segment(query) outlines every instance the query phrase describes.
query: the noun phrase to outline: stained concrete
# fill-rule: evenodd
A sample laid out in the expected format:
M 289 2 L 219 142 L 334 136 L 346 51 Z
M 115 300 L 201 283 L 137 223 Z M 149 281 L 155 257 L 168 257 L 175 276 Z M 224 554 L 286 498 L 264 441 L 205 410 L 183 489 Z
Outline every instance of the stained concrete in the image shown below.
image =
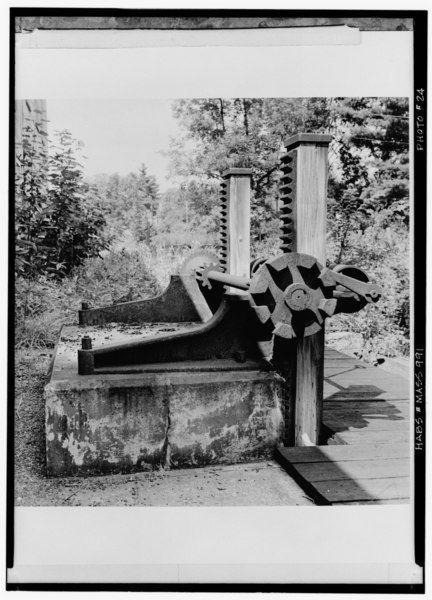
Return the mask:
M 120 474 L 86 478 L 81 477 L 59 478 L 42 481 L 21 488 L 16 498 L 16 506 L 183 506 L 188 507 L 211 506 L 310 506 L 315 504 L 297 484 L 274 460 L 260 462 L 222 466 L 218 465 L 192 469 L 160 470 L 129 474 Z
M 77 375 L 77 352 L 83 335 L 90 336 L 95 346 L 127 340 L 134 335 L 148 336 L 167 331 L 166 324 L 135 325 L 111 324 L 107 326 L 80 327 L 71 326 L 63 327 L 55 353 L 50 380 L 45 389 L 47 460 L 47 473 L 52 476 L 77 475 L 141 471 L 150 468 L 188 467 L 212 464 L 229 464 L 272 457 L 275 444 L 279 443 L 283 434 L 284 386 L 276 374 L 260 368 L 259 363 L 251 361 L 241 363 L 222 361 L 219 369 L 216 361 L 198 361 L 190 368 L 174 363 L 166 370 L 166 365 L 135 366 L 131 373 L 117 373 L 82 376 Z

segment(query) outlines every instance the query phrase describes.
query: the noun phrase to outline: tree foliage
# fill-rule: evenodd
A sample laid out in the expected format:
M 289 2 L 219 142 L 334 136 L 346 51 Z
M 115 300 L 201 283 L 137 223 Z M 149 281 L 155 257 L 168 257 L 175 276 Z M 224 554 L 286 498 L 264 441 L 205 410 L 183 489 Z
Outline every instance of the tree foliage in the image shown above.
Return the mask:
M 21 147 L 17 149 L 16 161 L 15 198 L 16 260 L 16 272 L 26 277 L 35 277 L 41 274 L 61 277 L 67 274 L 88 257 L 97 255 L 105 245 L 105 240 L 102 234 L 105 222 L 96 191 L 84 182 L 82 168 L 76 156 L 81 147 L 68 131 L 57 132 L 54 143 L 43 138 L 44 134 L 30 125 L 25 128 Z
M 280 157 L 287 138 L 298 132 L 329 133 L 333 138 L 329 151 L 328 236 L 328 261 L 331 266 L 342 263 L 357 264 L 368 270 L 372 279 L 384 284 L 386 297 L 373 311 L 363 311 L 354 317 L 335 319 L 336 327 L 349 327 L 350 322 L 364 331 L 364 340 L 381 340 L 381 346 L 385 347 L 385 338 L 393 337 L 392 350 L 406 351 L 409 332 L 408 259 L 409 191 L 408 99 L 404 98 L 370 98 L 220 99 L 177 100 L 173 105 L 173 111 L 183 130 L 183 135 L 172 141 L 170 151 L 172 175 L 187 181 L 198 175 L 205 181 L 219 182 L 224 171 L 231 167 L 252 167 L 252 203 L 251 220 L 253 253 L 276 248 L 278 234 L 278 172 Z

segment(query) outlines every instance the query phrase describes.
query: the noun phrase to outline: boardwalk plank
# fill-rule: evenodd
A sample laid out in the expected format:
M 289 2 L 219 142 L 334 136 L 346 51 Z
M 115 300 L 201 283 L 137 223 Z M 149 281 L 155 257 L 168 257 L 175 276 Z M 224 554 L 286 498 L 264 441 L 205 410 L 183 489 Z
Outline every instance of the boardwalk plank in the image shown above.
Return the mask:
M 400 430 L 402 431 L 369 431 L 367 427 L 360 430 L 352 431 L 336 432 L 333 437 L 333 443 L 337 443 L 351 445 L 368 445 L 371 443 L 385 443 L 392 444 L 396 443 L 409 445 L 410 439 L 410 435 L 409 431 Z
M 339 480 L 352 479 L 356 480 L 363 479 L 382 479 L 400 477 L 408 477 L 410 473 L 410 460 L 407 456 L 402 458 L 375 459 L 352 461 L 341 460 L 337 462 L 313 463 L 296 464 L 296 468 L 300 471 L 302 476 L 312 483 L 330 480 Z
M 321 446 L 299 447 L 282 447 L 278 448 L 278 453 L 293 464 L 335 461 L 359 461 L 371 459 L 384 459 L 407 458 L 410 456 L 408 446 L 396 444 L 372 444 L 367 446 L 351 446 L 343 445 Z
M 408 502 L 410 490 L 410 420 L 409 383 L 407 379 L 372 366 L 333 350 L 325 349 L 323 424 L 330 436 L 326 446 L 290 448 L 278 448 L 277 459 L 293 477 L 318 504 L 394 504 Z
M 410 481 L 409 477 L 391 477 L 387 478 L 359 479 L 354 480 L 350 479 L 319 482 L 315 482 L 314 486 L 320 494 L 326 498 L 331 503 L 335 502 L 360 501 L 375 499 L 379 500 L 408 499 L 410 491 Z

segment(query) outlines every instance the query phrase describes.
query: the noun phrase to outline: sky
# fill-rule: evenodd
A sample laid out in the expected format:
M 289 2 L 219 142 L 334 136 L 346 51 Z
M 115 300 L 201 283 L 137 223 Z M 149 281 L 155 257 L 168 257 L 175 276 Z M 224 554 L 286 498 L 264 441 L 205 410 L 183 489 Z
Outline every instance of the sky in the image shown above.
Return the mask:
M 137 170 L 143 162 L 147 167 L 147 172 L 156 177 L 162 192 L 174 183 L 167 180 L 168 158 L 160 154 L 168 149 L 170 136 L 174 136 L 178 130 L 177 124 L 171 113 L 172 100 L 162 99 L 103 99 L 61 100 L 48 99 L 47 104 L 48 131 L 51 138 L 55 130 L 68 129 L 74 137 L 84 143 L 84 154 L 88 157 L 83 163 L 85 175 L 89 177 L 102 173 L 112 174 L 116 172 L 122 175 Z

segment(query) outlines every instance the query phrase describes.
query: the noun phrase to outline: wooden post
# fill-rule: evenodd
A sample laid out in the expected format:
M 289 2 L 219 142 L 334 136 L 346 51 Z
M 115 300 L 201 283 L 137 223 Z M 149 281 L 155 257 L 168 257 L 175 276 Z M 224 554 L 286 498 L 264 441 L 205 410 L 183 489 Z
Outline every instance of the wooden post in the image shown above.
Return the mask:
M 287 152 L 293 156 L 292 192 L 293 204 L 293 231 L 291 251 L 313 255 L 323 267 L 325 266 L 326 256 L 325 242 L 326 237 L 327 189 L 328 165 L 328 147 L 332 136 L 311 134 L 294 135 L 286 141 Z M 294 443 L 298 446 L 319 444 L 322 418 L 324 346 L 324 328 L 317 334 L 300 339 L 297 344 L 296 361 L 296 378 Z
M 222 210 L 225 215 L 226 221 L 223 226 L 222 242 L 223 264 L 228 274 L 249 278 L 250 274 L 250 197 L 252 169 L 246 168 L 232 168 L 224 173 L 225 182 L 223 204 Z M 243 295 L 248 292 L 228 287 L 227 292 L 234 295 Z

